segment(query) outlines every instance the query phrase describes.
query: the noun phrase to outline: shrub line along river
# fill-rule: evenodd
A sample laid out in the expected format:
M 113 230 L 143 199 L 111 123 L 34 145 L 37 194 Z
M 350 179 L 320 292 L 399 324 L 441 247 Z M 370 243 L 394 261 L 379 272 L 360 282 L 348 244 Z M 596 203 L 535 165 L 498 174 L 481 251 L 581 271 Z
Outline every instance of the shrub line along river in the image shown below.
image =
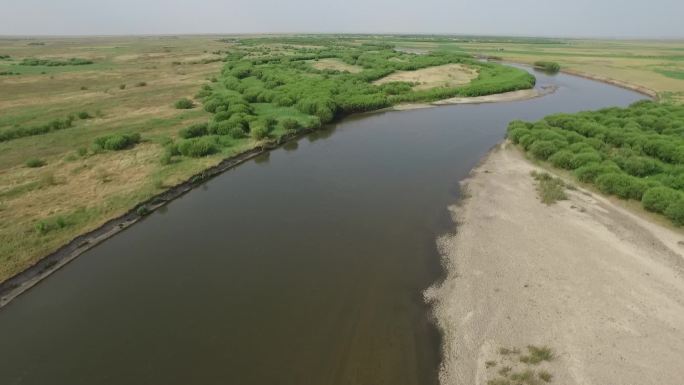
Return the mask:
M 440 358 L 439 334 L 430 320 L 430 307 L 423 302 L 422 291 L 440 279 L 442 272 L 434 238 L 454 228 L 446 209 L 460 197 L 458 184 L 490 148 L 503 139 L 508 121 L 515 119 L 538 119 L 548 114 L 626 105 L 644 97 L 636 93 L 606 84 L 563 74 L 552 77 L 537 72 L 537 87 L 557 85 L 557 92 L 538 99 L 496 104 L 462 105 L 354 116 L 233 168 L 145 218 L 137 225 L 93 248 L 0 310 L 0 384 L 244 384 L 437 384 Z

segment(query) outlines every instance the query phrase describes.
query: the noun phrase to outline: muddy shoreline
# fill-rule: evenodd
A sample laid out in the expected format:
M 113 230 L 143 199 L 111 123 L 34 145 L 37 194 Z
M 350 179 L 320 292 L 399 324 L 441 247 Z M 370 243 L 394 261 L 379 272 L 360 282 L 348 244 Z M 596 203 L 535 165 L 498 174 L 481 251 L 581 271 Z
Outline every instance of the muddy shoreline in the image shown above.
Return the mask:
M 192 176 L 186 180 L 140 203 L 122 215 L 109 220 L 97 228 L 76 237 L 66 244 L 42 258 L 36 263 L 23 271 L 0 283 L 0 309 L 50 275 L 95 246 L 115 235 L 127 229 L 148 215 L 211 179 L 247 161 L 277 148 L 288 142 L 297 140 L 315 131 L 306 129 L 284 136 L 279 141 L 269 142 L 237 155 L 224 159 L 218 164 Z

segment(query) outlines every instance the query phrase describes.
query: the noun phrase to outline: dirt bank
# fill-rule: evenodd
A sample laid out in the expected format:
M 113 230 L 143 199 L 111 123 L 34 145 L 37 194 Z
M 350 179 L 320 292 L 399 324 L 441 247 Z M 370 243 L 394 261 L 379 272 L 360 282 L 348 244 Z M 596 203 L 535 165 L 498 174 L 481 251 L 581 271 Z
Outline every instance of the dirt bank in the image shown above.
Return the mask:
M 260 146 L 247 151 L 225 159 L 218 164 L 201 172 L 157 195 L 137 205 L 126 213 L 118 217 L 109 220 L 99 227 L 76 237 L 55 251 L 49 254 L 27 269 L 4 281 L 0 282 L 0 309 L 25 292 L 85 252 L 133 225 L 147 215 L 176 199 L 180 197 L 214 177 L 249 160 L 274 149 L 287 142 L 295 140 L 313 131 L 306 129 L 284 136 L 277 141 L 267 142 Z
M 444 361 L 440 377 L 443 384 L 483 384 L 498 378 L 497 384 L 508 384 L 513 372 L 524 376 L 524 370 L 535 370 L 534 383 L 541 383 L 539 371 L 547 371 L 558 384 L 681 385 L 684 371 L 684 237 L 679 233 L 651 223 L 599 196 L 582 190 L 568 190 L 569 199 L 547 207 L 539 201 L 530 172 L 536 168 L 515 148 L 505 144 L 491 152 L 465 183 L 468 198 L 450 210 L 458 223 L 457 234 L 439 239 L 448 276 L 440 286 L 428 290 L 426 297 L 434 303 L 438 323 L 444 334 Z M 553 348 L 554 359 L 536 364 L 520 362 L 528 353 L 528 345 Z

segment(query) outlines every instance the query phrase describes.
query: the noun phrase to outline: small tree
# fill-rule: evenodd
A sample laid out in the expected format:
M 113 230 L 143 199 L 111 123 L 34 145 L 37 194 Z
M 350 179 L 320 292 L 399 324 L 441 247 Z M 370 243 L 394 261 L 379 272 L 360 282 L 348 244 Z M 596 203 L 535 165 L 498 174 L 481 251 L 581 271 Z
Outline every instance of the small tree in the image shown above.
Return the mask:
M 182 98 L 175 103 L 175 108 L 178 109 L 191 109 L 195 106 L 194 102 L 189 99 L 185 98 Z

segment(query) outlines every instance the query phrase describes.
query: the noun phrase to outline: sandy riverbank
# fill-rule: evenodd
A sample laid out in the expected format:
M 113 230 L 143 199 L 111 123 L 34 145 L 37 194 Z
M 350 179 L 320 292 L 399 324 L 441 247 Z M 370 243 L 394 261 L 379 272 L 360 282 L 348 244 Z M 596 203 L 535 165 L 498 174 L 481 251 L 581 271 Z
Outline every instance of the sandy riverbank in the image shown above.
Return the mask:
M 536 168 L 514 147 L 503 145 L 491 153 L 473 172 L 465 187 L 468 196 L 460 206 L 450 208 L 458 224 L 457 234 L 438 240 L 447 270 L 447 277 L 440 287 L 430 289 L 425 295 L 434 302 L 438 323 L 444 334 L 444 359 L 441 378 L 443 384 L 484 384 L 493 379 L 505 379 L 498 371 L 509 365 L 513 372 L 546 370 L 553 375 L 552 384 L 677 385 L 684 377 L 684 238 L 679 233 L 651 223 L 599 196 L 582 190 L 568 191 L 569 199 L 548 207 L 539 202 L 530 172 Z M 527 352 L 527 345 L 548 346 L 556 352 L 554 360 L 536 365 L 521 363 L 519 357 Z M 501 347 L 520 350 L 521 354 L 500 354 Z
M 537 89 L 528 89 L 475 97 L 457 97 L 440 100 L 429 103 L 416 103 L 400 104 L 390 108 L 390 110 L 407 110 L 433 107 L 443 105 L 468 104 L 495 103 L 518 101 L 526 100 L 544 96 L 552 93 L 557 90 L 557 86 L 548 86 Z

